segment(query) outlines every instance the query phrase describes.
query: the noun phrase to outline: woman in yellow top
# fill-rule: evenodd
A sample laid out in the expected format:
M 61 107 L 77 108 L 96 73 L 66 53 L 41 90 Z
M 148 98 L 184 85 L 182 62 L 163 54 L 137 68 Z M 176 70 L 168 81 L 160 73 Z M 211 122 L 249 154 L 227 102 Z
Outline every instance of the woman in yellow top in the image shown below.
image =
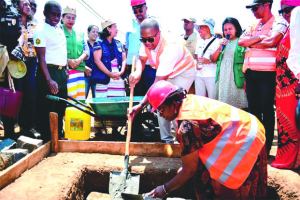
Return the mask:
M 18 40 L 19 44 L 18 50 L 22 51 L 22 56 L 21 60 L 26 64 L 27 70 L 26 75 L 19 80 L 19 89 L 23 94 L 22 105 L 19 114 L 18 119 L 18 123 L 21 129 L 20 134 L 25 135 L 32 137 L 39 137 L 40 135 L 34 128 L 35 115 L 36 111 L 36 80 L 37 60 L 35 47 L 33 45 L 33 34 L 37 25 L 32 21 L 31 6 L 29 0 L 13 0 L 12 2 L 22 16 L 20 24 L 21 26 L 21 35 Z M 12 21 L 13 24 L 17 22 Z
M 66 37 L 67 43 L 68 60 L 69 72 L 69 78 L 67 83 L 68 91 L 68 95 L 78 100 L 85 101 L 85 80 L 84 73 L 86 65 L 84 60 L 88 59 L 90 53 L 89 49 L 84 40 L 84 33 L 76 32 L 73 27 L 75 23 L 76 19 L 76 9 L 68 6 L 63 9 L 62 16 L 62 26 Z

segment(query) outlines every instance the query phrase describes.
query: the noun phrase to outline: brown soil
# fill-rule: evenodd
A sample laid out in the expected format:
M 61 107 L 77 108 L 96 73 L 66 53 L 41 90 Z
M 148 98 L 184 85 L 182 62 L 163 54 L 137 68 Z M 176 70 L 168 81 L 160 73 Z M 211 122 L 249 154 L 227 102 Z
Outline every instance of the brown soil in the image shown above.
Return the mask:
M 0 199 L 35 199 L 85 199 L 90 192 L 95 191 L 104 193 L 108 193 L 109 175 L 109 171 L 122 171 L 124 164 L 124 156 L 101 154 L 65 153 L 60 153 L 56 154 L 52 154 L 30 170 L 25 172 L 11 184 L 0 191 Z M 173 178 L 181 167 L 181 158 L 175 158 L 141 157 L 134 156 L 130 156 L 129 171 L 140 174 L 140 193 L 145 193 Z M 268 165 L 268 199 L 300 199 L 300 170 L 289 170 L 277 169 Z M 190 180 L 186 185 L 170 194 L 171 197 L 193 198 L 193 188 Z M 276 153 L 277 137 L 276 135 L 273 146 L 269 160 L 269 164 L 273 161 Z M 91 140 L 99 140 L 93 134 Z M 0 131 L 0 136 L 4 132 Z

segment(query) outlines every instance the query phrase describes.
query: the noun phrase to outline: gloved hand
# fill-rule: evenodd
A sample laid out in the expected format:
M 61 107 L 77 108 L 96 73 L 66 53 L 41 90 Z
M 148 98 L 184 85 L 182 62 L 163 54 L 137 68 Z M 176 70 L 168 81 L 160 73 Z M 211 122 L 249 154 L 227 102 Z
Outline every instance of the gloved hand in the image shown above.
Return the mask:
M 21 47 L 19 46 L 15 47 L 12 51 L 11 54 L 17 58 L 22 61 L 24 56 L 23 53 L 23 51 Z

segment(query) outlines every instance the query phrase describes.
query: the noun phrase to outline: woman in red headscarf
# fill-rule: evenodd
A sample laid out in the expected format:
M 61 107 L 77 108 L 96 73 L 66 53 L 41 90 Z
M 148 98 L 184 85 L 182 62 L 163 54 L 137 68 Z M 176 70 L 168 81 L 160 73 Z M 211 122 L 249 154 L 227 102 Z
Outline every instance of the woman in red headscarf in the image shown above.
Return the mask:
M 298 101 L 295 96 L 295 90 L 297 85 L 299 81 L 293 72 L 289 67 L 286 62 L 289 55 L 290 46 L 290 28 L 287 32 L 280 44 L 279 53 L 277 57 L 276 82 L 277 82 L 276 89 L 276 108 L 277 116 L 278 138 L 278 146 L 277 153 L 275 159 L 276 160 L 272 162 L 271 166 L 278 168 L 285 168 L 294 169 L 299 167 L 300 163 L 300 133 L 298 129 L 297 129 L 295 117 L 296 112 L 295 112 Z M 281 9 L 279 12 L 285 19 L 290 24 L 291 13 L 296 6 L 300 6 L 300 0 L 281 0 Z

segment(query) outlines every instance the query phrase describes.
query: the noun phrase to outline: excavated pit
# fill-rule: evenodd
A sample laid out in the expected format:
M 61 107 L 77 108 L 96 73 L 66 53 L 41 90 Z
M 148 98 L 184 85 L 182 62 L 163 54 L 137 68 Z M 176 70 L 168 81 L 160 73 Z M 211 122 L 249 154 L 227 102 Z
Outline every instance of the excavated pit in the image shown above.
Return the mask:
M 122 171 L 124 164 L 124 156 L 93 153 L 63 153 L 53 154 L 44 159 L 31 169 L 25 172 L 17 179 L 12 183 L 0 191 L 0 199 L 41 199 L 45 200 L 50 199 L 85 199 L 92 192 L 96 192 L 103 193 L 106 198 L 101 199 L 107 199 L 108 195 L 109 179 L 110 171 Z M 170 180 L 175 176 L 182 165 L 180 158 L 150 157 L 130 156 L 129 169 L 130 172 L 140 174 L 139 194 L 142 194 L 150 191 L 156 187 Z M 268 166 L 268 190 L 267 199 L 300 199 L 299 188 L 299 171 L 279 170 Z M 178 197 L 186 199 L 195 199 L 192 182 L 191 180 L 182 187 L 170 193 L 168 197 Z

